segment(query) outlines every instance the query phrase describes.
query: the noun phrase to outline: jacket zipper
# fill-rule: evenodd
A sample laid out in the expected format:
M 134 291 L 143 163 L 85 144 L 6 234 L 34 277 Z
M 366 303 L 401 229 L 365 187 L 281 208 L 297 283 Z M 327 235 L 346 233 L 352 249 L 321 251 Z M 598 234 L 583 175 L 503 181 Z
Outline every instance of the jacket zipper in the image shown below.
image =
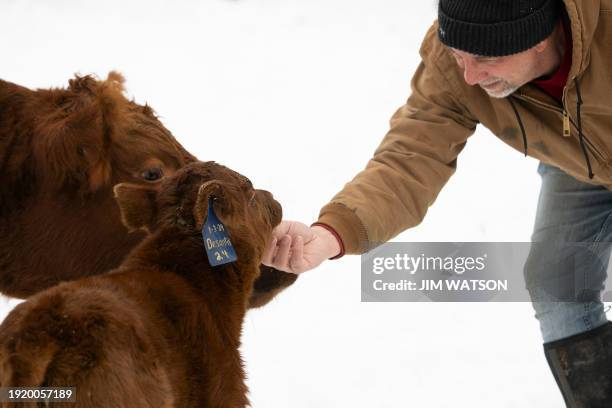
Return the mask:
M 571 135 L 571 130 L 569 117 L 568 113 L 564 108 L 563 113 L 563 136 L 566 137 L 570 137 Z
M 563 108 L 556 107 L 545 103 L 519 92 L 517 97 L 526 101 L 534 104 L 544 109 L 558 113 L 561 113 L 563 117 L 563 131 L 562 135 L 565 137 L 571 137 L 571 126 L 572 124 L 577 131 L 577 127 L 576 125 L 565 108 L 565 104 L 563 104 Z M 608 162 L 600 151 L 587 137 L 583 131 L 583 136 L 584 140 L 591 150 L 599 159 L 605 163 Z M 563 101 L 565 101 L 566 92 L 564 89 Z
M 569 114 L 565 108 L 566 104 L 566 100 L 569 86 L 568 87 L 567 83 L 571 84 L 575 79 L 575 76 L 569 81 L 567 81 L 563 89 L 562 95 L 563 117 L 563 137 L 571 137 L 571 131 Z M 583 136 L 584 138 L 584 133 Z

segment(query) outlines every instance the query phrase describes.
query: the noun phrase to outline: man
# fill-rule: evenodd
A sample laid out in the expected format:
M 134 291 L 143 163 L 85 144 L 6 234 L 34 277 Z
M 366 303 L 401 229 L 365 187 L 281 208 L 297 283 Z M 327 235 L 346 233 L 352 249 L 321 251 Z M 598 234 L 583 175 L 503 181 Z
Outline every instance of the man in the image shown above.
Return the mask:
M 544 352 L 568 407 L 612 407 L 612 323 L 607 321 L 600 295 L 605 278 L 612 237 L 612 132 L 612 73 L 612 49 L 607 45 L 612 37 L 612 0 L 440 0 L 437 19 L 426 35 L 420 51 L 422 61 L 412 79 L 412 94 L 391 119 L 391 128 L 364 169 L 321 209 L 318 221 L 310 226 L 294 221 L 284 221 L 275 231 L 264 262 L 284 271 L 299 273 L 312 269 L 327 259 L 336 259 L 346 254 L 360 254 L 418 224 L 455 169 L 456 158 L 479 122 L 510 146 L 541 161 L 539 168 L 542 183 L 533 238 L 543 245 L 533 245 L 524 272 L 544 340 Z M 570 251 L 573 262 L 566 262 L 569 247 L 558 243 L 585 243 L 586 251 Z M 584 287 L 558 285 L 561 282 L 585 282 Z

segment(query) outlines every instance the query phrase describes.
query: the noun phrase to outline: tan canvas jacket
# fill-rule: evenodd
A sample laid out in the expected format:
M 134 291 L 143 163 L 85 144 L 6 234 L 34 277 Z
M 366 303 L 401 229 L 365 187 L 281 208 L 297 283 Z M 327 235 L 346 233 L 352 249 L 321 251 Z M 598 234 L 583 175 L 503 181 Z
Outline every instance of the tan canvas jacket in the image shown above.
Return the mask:
M 455 170 L 457 157 L 479 122 L 507 144 L 522 152 L 526 149 L 519 121 L 523 123 L 528 155 L 558 167 L 581 181 L 612 187 L 612 0 L 564 0 L 570 21 L 573 44 L 572 65 L 564 91 L 562 105 L 538 88 L 529 84 L 521 88 L 508 98 L 499 99 L 491 98 L 478 86 L 468 86 L 463 79 L 461 70 L 448 50 L 437 38 L 437 21 L 427 32 L 420 50 L 422 60 L 411 81 L 412 93 L 406 103 L 392 117 L 389 130 L 365 168 L 321 209 L 318 221 L 332 226 L 342 238 L 347 253 L 362 253 L 392 238 L 404 230 L 420 223 L 442 188 Z M 579 123 L 586 154 L 580 147 Z M 587 164 L 587 157 L 594 175 L 590 180 Z M 509 99 L 515 104 L 515 113 Z

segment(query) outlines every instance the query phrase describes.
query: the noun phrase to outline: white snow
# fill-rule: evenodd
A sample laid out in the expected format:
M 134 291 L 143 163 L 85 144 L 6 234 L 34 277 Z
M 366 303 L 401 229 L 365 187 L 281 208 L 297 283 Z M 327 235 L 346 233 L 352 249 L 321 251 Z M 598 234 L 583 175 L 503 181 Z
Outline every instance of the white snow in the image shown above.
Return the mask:
M 148 102 L 162 117 L 163 122 L 189 150 L 204 160 L 216 160 L 249 176 L 255 185 L 272 191 L 284 206 L 285 218 L 313 222 L 321 206 L 363 167 L 385 132 L 390 115 L 407 99 L 411 74 L 417 65 L 420 41 L 437 13 L 435 1 L 314 0 L 90 1 L 31 1 L 3 0 L 0 4 L 0 36 L 2 40 L 2 78 L 29 87 L 63 86 L 75 72 L 105 74 L 114 68 L 126 75 L 128 92 L 141 103 Z M 296 284 L 265 308 L 249 313 L 245 322 L 242 348 L 254 408 L 371 407 L 523 407 L 556 408 L 563 404 L 543 356 L 538 326 L 529 303 L 504 304 L 412 303 L 360 303 L 360 258 L 347 256 L 303 275 Z M 424 224 L 396 238 L 409 241 L 529 241 L 539 186 L 535 162 L 508 148 L 485 129 L 478 129 L 459 159 L 459 169 L 431 209 Z M 0 302 L 1 319 L 17 302 Z

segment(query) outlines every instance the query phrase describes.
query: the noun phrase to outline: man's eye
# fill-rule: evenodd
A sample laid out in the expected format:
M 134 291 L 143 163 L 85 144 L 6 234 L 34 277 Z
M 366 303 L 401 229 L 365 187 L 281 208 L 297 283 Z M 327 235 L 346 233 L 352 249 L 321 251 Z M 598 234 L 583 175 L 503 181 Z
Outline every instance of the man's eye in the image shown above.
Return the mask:
M 162 169 L 158 167 L 154 167 L 156 168 L 152 168 L 148 169 L 142 173 L 142 178 L 146 180 L 147 181 L 155 181 L 160 179 L 163 175 Z

